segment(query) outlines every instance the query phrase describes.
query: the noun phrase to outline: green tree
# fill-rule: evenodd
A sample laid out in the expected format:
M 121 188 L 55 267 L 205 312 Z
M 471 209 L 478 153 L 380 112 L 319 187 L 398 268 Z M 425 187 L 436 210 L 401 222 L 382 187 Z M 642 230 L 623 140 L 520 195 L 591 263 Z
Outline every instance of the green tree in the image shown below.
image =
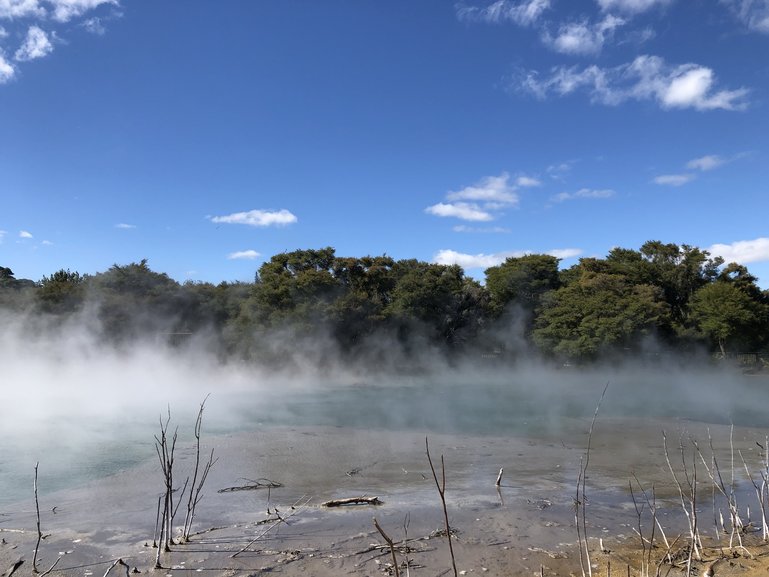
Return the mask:
M 166 274 L 152 271 L 148 265 L 146 258 L 137 263 L 131 263 L 127 265 L 114 265 L 105 272 L 93 276 L 88 283 L 89 294 L 97 299 L 99 317 L 102 324 L 102 331 L 107 339 L 122 340 L 134 336 L 150 334 L 175 333 L 182 329 L 179 324 L 180 292 L 178 283 Z
M 484 294 L 477 282 L 466 278 L 462 269 L 457 265 L 440 265 L 411 259 L 397 261 L 393 269 L 397 280 L 387 312 L 392 320 L 397 324 L 402 338 L 408 339 L 411 331 L 417 325 L 426 329 L 430 337 L 437 342 L 451 345 L 466 341 L 479 330 L 484 316 L 481 311 L 485 310 Z
M 559 259 L 549 255 L 534 254 L 521 257 L 511 257 L 506 259 L 503 264 L 485 269 L 486 287 L 490 295 L 492 311 L 497 316 L 501 314 L 508 305 L 515 304 L 528 314 L 532 313 L 538 306 L 543 295 L 550 291 L 558 288 L 560 284 L 558 267 Z
M 650 285 L 633 285 L 625 276 L 585 271 L 578 280 L 546 295 L 533 332 L 533 340 L 540 349 L 548 354 L 574 359 L 593 359 L 603 352 L 622 349 L 635 349 L 643 337 L 654 333 L 656 328 L 665 317 L 667 309 L 659 289 Z
M 392 298 L 392 292 L 395 286 L 395 278 L 393 270 L 394 260 L 390 257 L 384 255 L 375 257 L 367 256 L 362 258 L 336 257 L 332 267 L 332 274 L 340 286 L 339 296 L 335 299 L 329 311 L 333 323 L 335 338 L 344 350 L 349 350 L 358 344 L 362 344 L 366 337 L 372 334 L 384 325 L 386 318 L 386 309 Z
M 328 318 L 328 309 L 335 298 L 339 296 L 340 284 L 334 276 L 333 267 L 335 260 L 335 250 L 330 247 L 320 249 L 299 250 L 274 256 L 260 267 L 249 306 L 251 317 L 263 326 L 275 326 L 289 323 L 310 329 L 316 324 Z
M 15 278 L 13 271 L 7 267 L 0 267 L 0 288 L 15 288 L 18 282 Z
M 709 339 L 717 346 L 722 355 L 726 355 L 728 348 L 743 347 L 750 349 L 760 346 L 765 342 L 767 332 L 769 313 L 767 305 L 754 297 L 737 282 L 720 280 L 699 289 L 692 298 L 691 311 L 692 319 L 700 334 Z
M 689 302 L 692 296 L 697 290 L 711 282 L 718 276 L 718 270 L 724 261 L 719 257 L 711 258 L 708 252 L 688 245 L 666 244 L 659 241 L 649 241 L 643 244 L 640 251 L 647 263 L 647 269 L 644 273 L 643 280 L 662 289 L 666 300 L 670 307 L 673 329 L 682 333 L 688 325 Z
M 46 312 L 59 314 L 75 312 L 82 307 L 85 297 L 85 278 L 77 272 L 72 272 L 68 269 L 61 269 L 49 276 L 44 276 L 39 284 L 39 288 L 36 293 L 39 308 Z

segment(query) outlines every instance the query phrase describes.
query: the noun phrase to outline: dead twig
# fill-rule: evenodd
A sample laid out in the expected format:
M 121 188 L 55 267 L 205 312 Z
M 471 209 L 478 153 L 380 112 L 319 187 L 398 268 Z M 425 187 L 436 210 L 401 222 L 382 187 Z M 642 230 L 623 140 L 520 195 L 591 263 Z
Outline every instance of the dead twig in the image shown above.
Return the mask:
M 38 496 L 38 470 L 39 462 L 37 462 L 34 469 L 35 474 L 33 483 L 36 511 L 37 541 L 34 549 L 32 569 L 33 573 L 38 573 L 37 564 L 37 559 L 40 543 L 43 537 L 41 529 L 40 512 Z
M 440 483 L 430 455 L 428 439 L 426 436 L 425 440 L 426 452 L 428 460 L 433 476 L 441 500 L 444 516 L 446 534 L 448 541 L 454 577 L 458 577 L 455 556 L 452 543 L 451 533 L 445 496 L 446 479 L 445 472 L 445 464 L 443 455 L 441 455 L 442 478 Z
M 194 435 L 196 439 L 196 459 L 194 471 L 187 504 L 187 512 L 184 523 L 182 533 L 181 542 L 188 542 L 190 538 L 190 534 L 193 520 L 195 515 L 196 508 L 202 498 L 202 490 L 208 475 L 211 469 L 218 459 L 214 459 L 214 450 L 212 449 L 208 460 L 205 464 L 198 484 L 198 476 L 200 465 L 200 444 L 203 412 L 208 395 L 200 405 L 194 429 Z

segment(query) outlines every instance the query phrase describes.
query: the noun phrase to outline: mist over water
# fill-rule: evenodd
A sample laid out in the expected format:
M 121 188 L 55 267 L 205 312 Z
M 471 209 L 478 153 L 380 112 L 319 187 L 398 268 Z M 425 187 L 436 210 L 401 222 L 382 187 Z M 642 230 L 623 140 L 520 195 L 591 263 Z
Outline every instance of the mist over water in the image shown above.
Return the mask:
M 610 386 L 601 410 L 601 418 L 610 421 L 625 417 L 669 420 L 672 428 L 689 421 L 768 428 L 769 380 L 717 369 L 703 361 L 689 367 L 659 359 L 588 368 L 554 367 L 533 361 L 518 361 L 514 367 L 480 357 L 449 366 L 436 357 L 416 376 L 407 376 L 396 366 L 352 366 L 326 357 L 324 372 L 314 372 L 309 361 L 304 369 L 282 371 L 239 362 L 224 363 L 208 351 L 204 341 L 176 349 L 152 339 L 116 347 L 105 345 L 78 323 L 31 331 L 24 318 L 5 319 L 0 330 L 0 361 L 2 385 L 2 417 L 0 423 L 0 507 L 30 496 L 34 464 L 39 460 L 41 492 L 53 491 L 107 475 L 154 457 L 153 436 L 169 408 L 181 442 L 190 441 L 198 406 L 209 393 L 204 420 L 204 436 L 277 425 L 355 427 L 384 430 L 511 436 L 555 436 L 578 423 L 588 424 L 606 382 Z

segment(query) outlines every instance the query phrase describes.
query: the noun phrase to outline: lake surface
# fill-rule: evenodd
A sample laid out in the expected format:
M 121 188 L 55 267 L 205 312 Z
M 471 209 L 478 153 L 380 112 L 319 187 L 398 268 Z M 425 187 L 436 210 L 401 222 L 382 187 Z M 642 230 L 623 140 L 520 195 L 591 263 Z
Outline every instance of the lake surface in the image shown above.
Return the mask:
M 576 429 L 586 431 L 606 382 L 609 386 L 598 418 L 602 429 L 616 427 L 615 435 L 623 436 L 622 417 L 653 420 L 655 429 L 667 421 L 670 431 L 695 423 L 769 429 L 769 379 L 706 371 L 696 374 L 675 371 L 659 372 L 650 370 L 632 373 L 559 371 L 527 374 L 503 373 L 475 378 L 467 375 L 335 383 L 327 382 L 299 385 L 280 383 L 270 386 L 217 391 L 217 383 L 212 381 L 204 418 L 203 437 L 283 426 L 313 426 L 429 432 L 463 435 L 488 435 L 542 438 L 570 438 Z M 70 407 L 65 414 L 52 414 L 22 427 L 4 430 L 0 451 L 0 513 L 13 503 L 31 498 L 35 463 L 39 461 L 39 484 L 41 495 L 85 483 L 155 458 L 154 440 L 159 420 L 170 405 L 173 427 L 178 424 L 180 443 L 192 442 L 192 428 L 200 399 L 177 393 L 165 403 L 131 399 L 129 390 L 124 410 L 80 414 Z

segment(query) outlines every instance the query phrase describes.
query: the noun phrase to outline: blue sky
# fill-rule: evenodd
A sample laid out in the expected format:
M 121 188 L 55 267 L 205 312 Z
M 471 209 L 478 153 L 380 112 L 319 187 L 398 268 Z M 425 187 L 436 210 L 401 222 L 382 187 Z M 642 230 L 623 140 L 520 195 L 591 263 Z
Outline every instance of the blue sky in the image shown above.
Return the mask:
M 216 2 L 197 0 L 0 0 L 0 265 L 12 268 L 18 278 L 38 279 L 63 267 L 90 274 L 147 257 L 151 267 L 182 281 L 252 280 L 261 262 L 278 252 L 332 246 L 343 256 L 386 255 L 462 265 L 469 274 L 482 279 L 484 268 L 527 252 L 556 254 L 567 267 L 583 256 L 604 256 L 613 247 L 638 248 L 647 240 L 692 244 L 746 265 L 768 288 L 769 280 L 769 0 L 391 0 L 231 0 Z

